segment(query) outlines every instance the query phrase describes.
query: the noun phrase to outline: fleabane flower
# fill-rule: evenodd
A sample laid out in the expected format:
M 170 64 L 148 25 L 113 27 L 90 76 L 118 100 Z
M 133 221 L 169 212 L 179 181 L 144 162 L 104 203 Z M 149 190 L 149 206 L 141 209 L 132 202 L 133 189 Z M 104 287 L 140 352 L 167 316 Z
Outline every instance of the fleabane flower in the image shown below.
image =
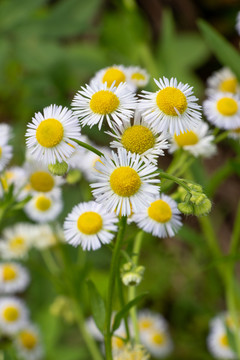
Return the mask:
M 150 358 L 150 356 L 147 351 L 142 345 L 138 344 L 137 344 L 133 346 L 130 344 L 124 344 L 122 351 L 118 352 L 115 354 L 113 354 L 113 360 L 149 360 Z
M 39 360 L 43 358 L 43 350 L 39 331 L 37 327 L 31 324 L 27 324 L 29 325 L 24 326 L 16 335 L 14 339 L 14 344 L 17 351 L 20 356 L 25 360 Z
M 240 127 L 235 128 L 237 129 L 233 129 L 229 132 L 228 137 L 229 137 L 235 140 L 240 140 Z
M 28 310 L 25 305 L 22 301 L 15 297 L 3 297 L 1 298 L 0 299 L 0 330 L 2 334 L 11 335 L 15 334 L 28 323 Z
M 11 294 L 24 291 L 28 285 L 30 280 L 30 278 L 29 273 L 27 269 L 21 265 L 15 262 L 6 262 L 0 264 L 0 294 Z
M 146 163 L 142 161 L 139 155 L 132 154 L 124 149 L 118 149 L 118 154 L 112 153 L 112 157 L 102 157 L 95 167 L 99 172 L 98 182 L 90 185 L 93 189 L 92 192 L 97 202 L 101 203 L 108 211 L 116 212 L 116 214 L 122 216 L 129 215 L 133 212 L 138 212 L 145 206 L 149 205 L 159 190 L 159 180 L 156 173 L 157 167 L 150 163 Z
M 12 157 L 12 146 L 8 144 L 8 142 L 11 136 L 11 129 L 9 125 L 5 124 L 0 124 L 0 172 L 4 169 L 7 164 L 8 164 Z
M 51 105 L 43 109 L 43 114 L 38 111 L 32 119 L 32 123 L 29 123 L 26 134 L 26 138 L 27 147 L 30 149 L 31 153 L 35 160 L 44 162 L 46 165 L 66 161 L 74 151 L 74 146 L 75 142 L 70 138 L 80 139 L 80 126 L 77 118 L 72 111 L 65 107 L 55 105 Z
M 240 89 L 239 84 L 237 78 L 233 72 L 228 68 L 227 67 L 223 67 L 223 68 L 219 70 L 214 72 L 207 80 L 207 87 L 206 91 L 207 95 L 214 95 L 218 92 L 226 93 L 230 93 L 234 94 L 239 93 Z
M 34 233 L 35 233 L 32 239 L 32 246 L 37 249 L 39 250 L 43 250 L 47 248 L 55 246 L 58 243 L 63 241 L 63 233 L 62 228 L 61 228 L 57 226 L 57 227 L 53 229 L 49 224 L 38 224 L 34 225 Z
M 10 186 L 12 185 L 14 186 L 13 191 L 14 195 L 16 195 L 19 200 L 23 198 L 26 194 L 22 194 L 21 190 L 23 190 L 25 183 L 26 185 L 27 178 L 26 171 L 21 167 L 17 166 L 13 166 L 6 169 L 3 173 L 1 177 L 0 193 L 0 197 L 2 196 L 1 187 L 5 193 L 6 192 L 8 191 Z
M 141 334 L 141 341 L 143 345 L 144 345 L 151 355 L 152 355 L 156 358 L 164 358 L 170 354 L 172 352 L 173 348 L 173 343 L 169 333 L 166 328 L 162 328 L 158 327 L 160 328 L 154 328 L 147 332 Z
M 151 162 L 156 164 L 159 156 L 163 156 L 164 154 L 163 150 L 167 149 L 169 145 L 167 141 L 168 135 L 164 134 L 160 134 L 156 132 L 155 128 L 145 121 L 144 120 L 139 113 L 136 113 L 133 122 L 133 124 L 129 123 L 125 123 L 119 126 L 114 126 L 112 132 L 106 132 L 110 135 L 116 139 L 109 144 L 113 148 L 124 148 L 129 152 L 133 154 L 139 154 L 142 160 L 146 162 L 150 161 Z
M 222 129 L 234 129 L 240 126 L 240 101 L 238 96 L 228 93 L 217 93 L 208 99 L 203 102 L 203 110 L 206 117 L 209 122 Z
M 110 88 L 113 84 L 117 87 L 122 83 L 127 82 L 128 72 L 127 74 L 127 69 L 122 65 L 112 65 L 114 66 L 107 67 L 98 71 L 90 81 L 91 86 L 94 82 L 102 84 L 106 83 L 108 88 Z
M 149 75 L 146 70 L 137 66 L 131 66 L 127 68 L 127 83 L 135 90 L 139 88 L 142 88 L 148 84 L 149 80 Z
M 114 236 L 114 232 L 116 232 L 117 228 L 116 223 L 118 220 L 114 213 L 108 212 L 102 205 L 92 201 L 89 202 L 81 203 L 75 206 L 72 211 L 65 220 L 64 225 L 64 234 L 67 242 L 74 246 L 82 245 L 83 250 L 96 250 L 100 248 L 102 244 L 106 244 L 110 243 Z
M 140 96 L 143 98 L 139 101 L 139 109 L 147 122 L 156 128 L 156 131 L 163 132 L 169 132 L 171 135 L 178 134 L 197 125 L 201 118 L 200 107 L 196 102 L 198 100 L 193 94 L 192 88 L 188 84 L 178 83 L 176 78 L 166 79 L 164 76 L 163 79 L 154 80 L 159 89 L 158 91 L 154 93 L 145 91 L 144 90 Z
M 102 84 L 93 82 L 91 86 L 87 85 L 80 90 L 75 96 L 73 100 L 72 105 L 75 114 L 79 117 L 80 121 L 83 126 L 87 125 L 91 127 L 97 123 L 100 130 L 105 118 L 110 128 L 112 128 L 112 122 L 121 125 L 123 121 L 129 121 L 136 107 L 136 98 L 133 92 L 129 90 L 126 83 L 120 83 L 118 87 L 112 85 L 109 89 L 106 83 Z
M 169 237 L 173 237 L 182 225 L 180 216 L 180 212 L 177 207 L 177 203 L 173 199 L 166 195 L 162 194 L 155 197 L 155 200 L 151 202 L 148 207 L 143 207 L 137 212 L 133 214 L 132 219 L 138 226 L 146 232 L 153 234 L 155 236 L 162 238 Z
M 153 330 L 154 329 L 162 329 L 166 330 L 167 328 L 167 323 L 163 316 L 159 314 L 146 309 L 145 309 L 138 312 L 138 316 L 137 316 L 139 331 L 140 331 L 140 335 Z
M 172 153 L 181 148 L 182 149 L 190 153 L 196 157 L 201 156 L 206 157 L 210 157 L 215 154 L 217 149 L 215 144 L 213 144 L 214 136 L 209 132 L 209 128 L 207 124 L 202 121 L 198 126 L 198 127 L 180 134 L 178 135 L 175 134 L 172 138 L 172 143 L 168 152 Z

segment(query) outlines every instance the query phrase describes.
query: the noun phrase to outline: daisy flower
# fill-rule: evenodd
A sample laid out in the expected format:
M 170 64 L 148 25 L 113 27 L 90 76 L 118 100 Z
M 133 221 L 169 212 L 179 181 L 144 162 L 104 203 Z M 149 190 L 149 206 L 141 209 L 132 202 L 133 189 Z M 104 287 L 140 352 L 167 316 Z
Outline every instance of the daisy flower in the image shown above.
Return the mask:
M 228 137 L 229 137 L 235 140 L 240 140 L 240 127 L 233 129 L 229 132 Z
M 163 316 L 154 312 L 147 310 L 142 310 L 138 312 L 138 325 L 140 333 L 141 334 L 145 334 L 143 333 L 151 331 L 154 329 L 162 329 L 166 330 L 167 328 L 167 323 Z
M 141 159 L 139 155 L 132 154 L 124 149 L 118 149 L 118 154 L 112 153 L 112 158 L 106 157 L 101 157 L 101 161 L 96 164 L 96 169 L 100 171 L 98 182 L 90 185 L 94 189 L 92 192 L 97 202 L 101 203 L 108 211 L 116 212 L 117 215 L 121 214 L 122 216 L 129 215 L 133 212 L 137 212 L 141 210 L 143 206 L 148 206 L 160 189 L 157 184 L 161 181 L 156 178 L 158 174 L 154 173 L 157 169 L 156 165 L 144 163 Z
M 206 91 L 207 95 L 212 95 L 216 94 L 216 92 L 230 93 L 234 94 L 238 93 L 240 89 L 239 86 L 238 81 L 236 77 L 232 71 L 229 68 L 225 67 L 213 73 L 207 80 L 207 87 Z
M 17 263 L 13 262 L 9 262 L 5 263 L 1 263 L 0 266 L 0 293 L 3 294 L 21 292 L 25 290 L 29 283 L 30 279 L 29 273 L 27 269 L 21 265 Z
M 12 146 L 9 145 L 4 143 L 0 137 L 0 172 L 4 169 L 11 159 L 12 157 Z
M 164 358 L 169 355 L 172 351 L 173 349 L 173 345 L 172 340 L 167 330 L 163 327 L 164 328 L 155 328 L 141 334 L 141 341 L 143 345 L 144 345 L 151 355 L 152 355 L 156 358 Z
M 236 29 L 239 35 L 240 35 L 240 10 L 237 15 L 236 22 Z
M 113 148 L 123 148 L 132 153 L 139 154 L 142 160 L 146 162 L 150 161 L 151 162 L 156 164 L 157 162 L 158 156 L 163 156 L 164 154 L 163 149 L 167 149 L 169 145 L 167 141 L 168 136 L 164 134 L 159 135 L 155 130 L 156 129 L 144 120 L 139 113 L 136 112 L 132 126 L 130 122 L 122 124 L 119 126 L 113 126 L 113 132 L 107 132 L 108 134 L 116 139 L 109 144 Z
M 225 129 L 234 129 L 240 126 L 240 101 L 238 96 L 228 93 L 217 93 L 208 99 L 203 102 L 203 111 L 209 122 L 220 128 Z
M 39 193 L 33 196 L 31 200 L 26 204 L 24 208 L 25 212 L 30 219 L 40 223 L 51 221 L 55 220 L 61 212 L 63 208 L 63 203 L 60 189 L 54 189 L 51 194 L 43 193 Z
M 104 69 L 99 70 L 91 80 L 90 84 L 97 83 L 103 84 L 106 83 L 108 88 L 110 88 L 113 84 L 117 87 L 122 83 L 126 82 L 127 80 L 128 72 L 127 74 L 127 69 L 122 65 L 112 65 L 114 66 L 104 68 Z
M 146 350 L 143 346 L 138 344 L 133 346 L 129 344 L 127 344 L 123 347 L 122 351 L 115 354 L 113 354 L 113 360 L 149 360 L 150 358 L 150 357 Z
M 95 321 L 94 321 L 93 317 L 89 317 L 85 322 L 85 325 L 89 333 L 95 340 L 100 341 L 104 341 L 104 338 L 102 334 L 96 325 Z
M 75 95 L 72 104 L 75 114 L 79 117 L 80 121 L 83 126 L 87 125 L 91 127 L 97 123 L 100 131 L 104 119 L 106 119 L 110 128 L 112 128 L 112 121 L 119 125 L 124 121 L 129 121 L 136 107 L 136 98 L 133 92 L 128 89 L 126 83 L 121 83 L 117 88 L 112 85 L 109 89 L 106 83 L 102 84 L 94 82 L 91 86 L 87 85 Z
M 51 226 L 47 224 L 39 224 L 34 226 L 34 229 L 35 235 L 32 240 L 32 246 L 39 250 L 41 250 L 54 246 L 58 243 L 63 240 L 63 236 L 62 229 L 60 228 L 55 229 L 57 230 L 53 230 Z
M 13 166 L 5 170 L 1 177 L 1 181 L 0 192 L 0 197 L 1 195 L 1 186 L 3 189 L 3 191 L 8 191 L 9 187 L 14 184 L 14 188 L 13 192 L 15 196 L 16 195 L 19 200 L 22 199 L 24 194 L 20 194 L 22 189 L 26 183 L 27 179 L 26 175 L 26 171 L 21 167 L 17 166 Z
M 22 301 L 17 298 L 13 297 L 4 297 L 0 298 L 0 329 L 3 334 L 10 335 L 16 334 L 17 332 L 25 326 L 28 321 L 28 311 L 25 305 Z
M 168 153 L 172 153 L 181 148 L 189 152 L 196 157 L 201 156 L 206 157 L 210 157 L 215 154 L 217 149 L 215 144 L 213 144 L 214 136 L 209 133 L 209 128 L 207 124 L 202 121 L 198 126 L 198 127 L 192 130 L 182 133 L 178 135 L 175 134 L 172 139 L 172 143 Z
M 146 70 L 141 68 L 137 66 L 132 66 L 127 68 L 127 83 L 131 85 L 135 91 L 138 88 L 142 88 L 148 84 L 149 80 L 149 75 Z
M 139 102 L 139 109 L 147 122 L 148 122 L 159 132 L 169 132 L 171 135 L 178 134 L 197 125 L 201 118 L 200 107 L 196 102 L 198 100 L 193 94 L 192 88 L 188 84 L 178 83 L 176 78 L 167 79 L 164 76 L 163 79 L 154 80 L 159 89 L 156 93 L 142 91 L 142 98 Z
M 146 232 L 151 233 L 155 236 L 162 238 L 174 236 L 179 229 L 182 225 L 182 224 L 176 202 L 168 196 L 163 194 L 154 198 L 156 199 L 147 207 L 142 207 L 138 212 L 133 214 L 132 219 L 142 229 Z
M 66 161 L 74 151 L 74 146 L 75 142 L 71 140 L 71 138 L 80 139 L 80 128 L 77 117 L 75 117 L 71 110 L 70 110 L 65 107 L 55 105 L 51 105 L 43 109 L 43 114 L 38 111 L 32 119 L 32 123 L 28 123 L 28 128 L 26 134 L 26 139 L 27 147 L 30 149 L 31 153 L 35 160 L 44 162 L 46 165 Z
M 112 232 L 116 232 L 117 228 L 116 223 L 118 220 L 114 213 L 109 213 L 102 205 L 92 201 L 89 202 L 81 203 L 75 206 L 72 211 L 67 217 L 64 223 L 64 234 L 67 242 L 74 246 L 82 245 L 83 250 L 95 250 L 100 248 L 102 244 L 106 244 L 110 243 L 114 236 Z
M 15 337 L 14 342 L 17 352 L 23 359 L 28 360 L 39 360 L 43 358 L 43 352 L 39 331 L 37 327 L 31 324 L 26 326 L 25 326 L 19 331 Z
M 11 127 L 7 124 L 6 123 L 2 123 L 1 125 L 0 123 L 0 138 L 1 142 L 6 144 L 6 142 L 7 144 L 12 135 L 11 132 Z
M 5 228 L 2 235 L 2 239 L 0 243 L 0 254 L 3 259 L 18 259 L 26 257 L 27 254 L 31 246 L 32 237 L 34 233 L 33 229 L 33 225 L 26 223 L 17 223 L 16 225 L 9 227 Z

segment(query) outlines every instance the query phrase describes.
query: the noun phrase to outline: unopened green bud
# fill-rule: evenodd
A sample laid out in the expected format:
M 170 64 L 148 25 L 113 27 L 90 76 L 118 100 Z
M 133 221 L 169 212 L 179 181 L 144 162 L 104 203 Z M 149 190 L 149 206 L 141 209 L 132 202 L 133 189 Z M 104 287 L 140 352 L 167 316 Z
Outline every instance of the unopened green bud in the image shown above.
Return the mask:
M 136 272 L 127 272 L 129 273 L 125 273 L 122 277 L 123 284 L 126 286 L 136 286 L 141 282 L 142 278 L 142 276 Z
M 62 176 L 66 174 L 68 169 L 68 165 L 67 163 L 63 161 L 64 162 L 59 163 L 59 162 L 54 163 L 56 164 L 49 164 L 48 167 L 49 170 L 53 175 Z
M 138 266 L 135 270 L 135 272 L 142 276 L 143 276 L 145 269 L 145 267 L 143 266 Z
M 203 192 L 203 190 L 202 186 L 198 184 L 188 183 L 187 182 L 188 187 L 194 191 L 199 192 Z
M 202 216 L 206 215 L 210 212 L 212 205 L 211 201 L 207 198 L 199 205 L 194 205 L 194 214 L 197 216 Z
M 67 183 L 72 184 L 74 184 L 81 180 L 82 176 L 82 174 L 79 170 L 75 169 L 72 170 L 71 169 L 67 175 L 66 179 Z
M 71 307 L 71 304 L 68 298 L 64 296 L 58 296 L 54 301 L 50 307 L 50 311 L 52 315 L 63 318 L 67 323 L 73 323 L 74 319 L 75 319 L 74 314 Z
M 199 205 L 203 202 L 204 202 L 206 198 L 207 198 L 205 194 L 196 192 L 195 191 L 190 193 L 193 195 L 191 196 L 190 201 L 194 204 Z
M 179 211 L 183 213 L 184 214 L 189 215 L 194 213 L 193 205 L 187 202 L 181 202 L 183 203 L 179 203 L 178 206 Z
M 123 264 L 121 271 L 123 273 L 131 271 L 133 267 L 133 264 L 130 262 Z

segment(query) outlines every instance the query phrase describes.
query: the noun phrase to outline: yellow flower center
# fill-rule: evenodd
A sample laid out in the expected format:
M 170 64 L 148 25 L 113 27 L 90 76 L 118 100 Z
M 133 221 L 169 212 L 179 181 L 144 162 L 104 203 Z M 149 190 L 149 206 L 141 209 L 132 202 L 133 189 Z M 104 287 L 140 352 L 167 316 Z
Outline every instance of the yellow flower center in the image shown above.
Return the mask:
M 226 335 L 222 335 L 219 340 L 220 344 L 221 345 L 225 347 L 228 347 L 229 345 L 229 343 L 227 335 L 225 334 Z
M 233 131 L 238 134 L 240 134 L 240 127 L 233 130 Z
M 110 185 L 113 191 L 118 195 L 124 197 L 129 197 L 134 195 L 139 189 L 141 185 L 141 180 L 138 174 L 135 170 L 128 166 L 125 167 L 121 166 L 123 167 L 116 168 L 112 173 L 110 177 Z
M 134 125 L 134 126 L 127 128 L 122 135 L 122 137 L 121 141 L 125 149 L 133 153 L 142 154 L 149 149 L 154 147 L 155 142 L 155 138 L 151 130 L 144 126 L 140 125 Z
M 118 86 L 121 82 L 125 82 L 126 80 L 125 74 L 120 70 L 116 68 L 112 67 L 112 68 L 107 69 L 103 77 L 102 81 L 103 83 L 107 82 L 107 86 L 110 87 L 115 80 L 115 86 Z
M 224 97 L 219 100 L 218 99 L 217 105 L 217 109 L 222 115 L 227 116 L 231 116 L 235 114 L 238 110 L 238 104 L 236 100 L 228 97 Z
M 37 339 L 36 335 L 26 330 L 22 330 L 19 336 L 21 342 L 23 346 L 29 350 L 30 350 L 34 349 L 37 343 Z
M 81 232 L 87 235 L 92 235 L 97 233 L 102 229 L 103 223 L 102 217 L 96 212 L 90 211 L 89 211 L 80 215 L 77 222 L 77 226 L 80 232 Z
M 139 73 L 133 73 L 131 77 L 132 80 L 145 80 L 145 76 L 143 74 Z
M 152 320 L 148 319 L 143 319 L 145 320 L 140 320 L 139 325 L 140 329 L 145 330 L 150 328 L 153 324 Z
M 12 251 L 16 251 L 17 252 L 23 250 L 25 247 L 25 241 L 23 237 L 19 236 L 17 237 L 16 237 L 12 239 L 11 239 L 9 244 Z
M 40 192 L 47 192 L 51 190 L 54 186 L 54 180 L 52 175 L 47 172 L 43 171 L 37 171 L 33 173 L 30 178 L 30 182 L 33 189 Z
M 61 122 L 56 119 L 50 118 L 41 122 L 38 127 L 36 131 L 36 138 L 39 144 L 44 147 L 49 148 L 55 147 L 57 145 L 61 142 L 64 134 L 64 130 L 62 125 Z
M 93 112 L 99 114 L 103 115 L 110 114 L 115 111 L 118 107 L 120 102 L 118 98 L 113 92 L 106 90 L 101 90 L 93 94 L 93 95 L 90 101 L 90 107 Z
M 3 280 L 5 281 L 9 281 L 13 280 L 17 277 L 17 273 L 14 267 L 9 264 L 10 265 L 4 265 L 3 268 Z
M 194 145 L 198 143 L 199 139 L 196 133 L 191 130 L 192 131 L 186 131 L 188 132 L 181 133 L 178 135 L 177 136 L 175 133 L 174 138 L 179 147 L 187 146 L 192 145 Z
M 163 345 L 165 341 L 165 337 L 164 334 L 161 333 L 157 333 L 153 335 L 152 338 L 153 343 L 157 345 Z
M 17 320 L 19 317 L 19 311 L 16 307 L 12 306 L 10 306 L 5 309 L 4 308 L 3 315 L 4 319 L 9 322 L 13 322 Z
M 39 196 L 38 196 L 35 202 L 35 205 L 38 210 L 43 211 L 43 212 L 48 210 L 51 206 L 51 200 L 47 197 L 43 196 L 45 195 L 41 195 Z
M 222 81 L 219 87 L 219 90 L 223 92 L 225 92 L 236 93 L 237 89 L 237 79 L 235 78 L 229 78 L 231 79 L 227 79 L 223 81 Z
M 2 156 L 2 147 L 0 147 L 0 159 Z
M 166 87 L 158 92 L 156 99 L 157 104 L 160 110 L 164 112 L 167 115 L 176 116 L 180 115 L 177 113 L 183 114 L 187 107 L 187 102 L 186 97 L 182 92 L 182 91 L 176 88 L 172 87 Z
M 112 344 L 113 348 L 120 349 L 122 349 L 124 346 L 124 341 L 120 338 L 116 336 L 113 336 L 112 340 Z
M 160 223 L 165 223 L 169 221 L 172 217 L 172 212 L 171 208 L 168 203 L 160 199 L 152 203 L 151 204 L 148 209 L 148 214 L 150 218 Z

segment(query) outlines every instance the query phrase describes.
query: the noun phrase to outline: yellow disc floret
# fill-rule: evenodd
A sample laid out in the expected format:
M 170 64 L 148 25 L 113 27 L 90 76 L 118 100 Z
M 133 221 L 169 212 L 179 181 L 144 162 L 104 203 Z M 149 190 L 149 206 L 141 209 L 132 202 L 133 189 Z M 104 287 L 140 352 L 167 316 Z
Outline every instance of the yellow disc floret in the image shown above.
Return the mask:
M 93 95 L 90 101 L 90 107 L 93 112 L 99 114 L 103 115 L 110 114 L 115 111 L 118 107 L 120 102 L 118 97 L 112 92 L 107 90 L 101 90 L 93 94 Z
M 115 349 L 121 349 L 123 348 L 125 344 L 123 340 L 123 339 L 120 338 L 116 336 L 113 336 L 112 339 L 112 347 Z
M 17 320 L 18 319 L 20 314 L 19 315 L 19 311 L 16 307 L 12 306 L 9 306 L 5 308 L 3 312 L 3 316 L 5 320 L 9 322 L 13 322 Z
M 131 152 L 133 153 L 142 154 L 146 151 L 154 147 L 155 142 L 155 138 L 151 130 L 148 128 L 144 126 L 140 125 L 134 125 L 134 126 L 127 128 L 122 135 L 121 143 L 126 150 Z
M 0 159 L 2 156 L 2 147 L 0 147 Z
M 220 345 L 225 346 L 223 347 L 228 347 L 229 345 L 229 343 L 227 335 L 225 334 L 226 335 L 222 335 L 219 339 Z
M 159 199 L 152 203 L 151 204 L 148 209 L 148 214 L 150 218 L 160 223 L 165 223 L 169 221 L 172 217 L 172 212 L 171 208 L 168 203 L 163 200 Z
M 80 232 L 81 232 L 87 235 L 92 235 L 97 233 L 102 229 L 103 223 L 102 217 L 96 212 L 90 211 L 89 211 L 80 215 L 77 222 L 77 226 Z
M 137 80 L 137 81 L 141 80 L 145 80 L 145 76 L 143 74 L 139 73 L 134 73 L 131 75 L 131 79 L 133 80 Z
M 39 144 L 44 147 L 49 148 L 55 147 L 57 145 L 61 142 L 64 134 L 64 130 L 62 125 L 61 122 L 56 119 L 50 118 L 41 122 L 38 127 L 36 131 L 36 138 Z
M 227 79 L 221 82 L 219 86 L 219 90 L 223 92 L 225 92 L 236 93 L 237 89 L 237 79 L 235 78 L 229 78 L 231 79 Z
M 35 202 L 35 205 L 38 210 L 43 211 L 43 212 L 48 210 L 51 206 L 51 199 L 50 199 L 47 197 L 43 195 L 39 195 L 41 196 L 38 196 Z
M 144 320 L 140 320 L 139 323 L 139 328 L 142 330 L 146 330 L 152 327 L 153 325 L 153 321 L 149 319 L 142 319 Z
M 24 347 L 29 350 L 30 350 L 34 349 L 37 344 L 37 339 L 36 335 L 31 332 L 27 330 L 24 330 L 19 334 L 19 338 L 23 346 Z
M 110 87 L 115 80 L 115 86 L 118 86 L 121 82 L 125 82 L 126 81 L 126 77 L 124 73 L 120 70 L 116 68 L 112 67 L 112 68 L 107 69 L 103 77 L 102 81 L 103 83 L 107 82 L 107 86 Z
M 8 264 L 6 265 L 4 265 L 2 271 L 3 280 L 5 281 L 9 281 L 14 280 L 16 279 L 17 275 L 16 269 L 12 265 Z
M 138 174 L 135 170 L 128 166 L 124 167 L 123 165 L 122 167 L 116 168 L 112 173 L 110 177 L 110 185 L 113 191 L 118 195 L 124 197 L 129 197 L 134 195 L 139 189 L 141 185 L 141 180 Z
M 25 249 L 26 245 L 24 238 L 20 236 L 19 236 L 12 238 L 9 243 L 10 249 L 15 252 L 19 252 L 20 250 L 20 252 Z
M 228 97 L 224 97 L 219 100 L 218 99 L 217 105 L 217 109 L 222 115 L 227 116 L 231 116 L 235 114 L 238 110 L 238 104 L 236 100 L 232 98 Z
M 47 192 L 51 191 L 54 186 L 54 180 L 52 175 L 45 171 L 36 171 L 31 175 L 30 180 L 31 188 L 32 186 L 33 190 L 40 192 Z
M 191 130 L 192 131 L 186 131 L 188 132 L 181 133 L 178 135 L 177 136 L 175 133 L 174 138 L 178 146 L 181 147 L 192 145 L 194 145 L 198 143 L 199 139 L 196 133 Z
M 153 335 L 152 338 L 153 343 L 157 345 L 163 345 L 165 341 L 165 337 L 164 334 L 161 333 L 157 333 Z
M 173 116 L 177 116 L 180 114 L 178 113 L 183 114 L 187 107 L 187 101 L 186 97 L 181 90 L 178 89 L 173 87 L 166 87 L 158 92 L 156 99 L 157 104 L 160 110 L 167 115 Z

